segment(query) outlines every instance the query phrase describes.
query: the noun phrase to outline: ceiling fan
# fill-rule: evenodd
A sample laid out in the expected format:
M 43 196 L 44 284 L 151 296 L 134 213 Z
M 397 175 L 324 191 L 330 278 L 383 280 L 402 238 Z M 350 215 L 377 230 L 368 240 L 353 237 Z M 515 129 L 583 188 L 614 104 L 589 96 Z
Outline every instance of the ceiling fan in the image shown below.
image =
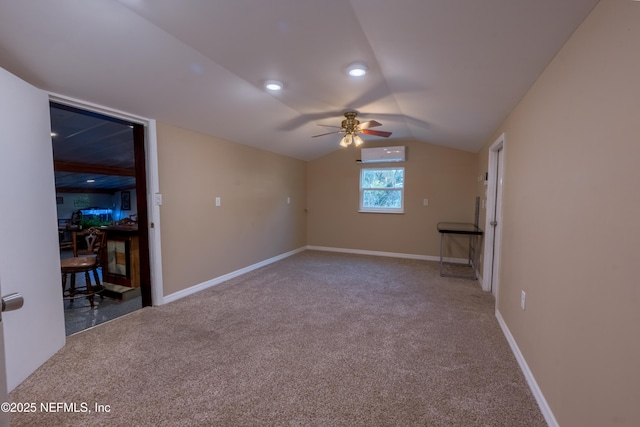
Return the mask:
M 373 120 L 362 123 L 356 119 L 357 112 L 353 111 L 344 112 L 346 119 L 342 121 L 341 126 L 323 125 L 318 125 L 327 127 L 338 128 L 339 130 L 312 136 L 317 137 L 337 133 L 345 133 L 345 135 L 340 142 L 340 146 L 345 147 L 349 146 L 352 142 L 356 146 L 360 145 L 364 142 L 358 134 L 364 134 L 385 137 L 389 137 L 392 133 L 390 132 L 374 130 L 368 128 L 380 126 L 382 124 L 374 120 Z

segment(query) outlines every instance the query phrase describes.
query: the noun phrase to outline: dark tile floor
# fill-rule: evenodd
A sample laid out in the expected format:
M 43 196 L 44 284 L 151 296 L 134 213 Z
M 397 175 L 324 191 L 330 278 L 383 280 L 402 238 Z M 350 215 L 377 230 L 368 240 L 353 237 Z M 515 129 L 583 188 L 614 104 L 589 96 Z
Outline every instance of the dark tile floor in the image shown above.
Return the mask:
M 102 299 L 96 295 L 94 302 L 95 307 L 91 309 L 89 302 L 85 297 L 77 298 L 72 301 L 68 300 L 64 300 L 65 327 L 67 336 L 106 322 L 139 309 L 143 307 L 140 296 L 124 301 L 120 301 L 108 298 Z
M 67 336 L 109 321 L 142 308 L 142 301 L 138 291 L 137 296 L 122 301 L 110 298 L 101 298 L 98 295 L 94 296 L 94 308 L 91 309 L 89 300 L 85 297 L 81 296 L 73 300 L 65 299 L 63 301 L 65 321 L 65 327 Z M 78 273 L 76 279 L 76 283 L 84 283 L 84 274 Z M 71 251 L 62 251 L 61 258 L 67 258 L 73 256 Z M 99 271 L 100 280 L 102 280 L 101 268 Z

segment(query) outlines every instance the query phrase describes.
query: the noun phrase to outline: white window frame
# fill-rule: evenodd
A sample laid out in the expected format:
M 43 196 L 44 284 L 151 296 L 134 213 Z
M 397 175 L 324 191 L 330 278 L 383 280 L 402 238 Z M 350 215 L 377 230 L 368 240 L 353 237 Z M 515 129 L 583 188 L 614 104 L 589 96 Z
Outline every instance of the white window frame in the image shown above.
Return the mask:
M 404 213 L 404 191 L 405 187 L 406 171 L 404 167 L 362 167 L 360 172 L 359 185 L 359 212 L 364 213 L 383 213 L 400 214 Z M 397 170 L 402 168 L 403 174 L 403 187 L 381 188 L 377 187 L 373 188 L 363 188 L 362 185 L 364 172 L 368 170 Z M 371 190 L 394 191 L 401 190 L 401 195 L 400 199 L 401 203 L 399 208 L 383 208 L 363 207 L 364 193 L 367 190 Z

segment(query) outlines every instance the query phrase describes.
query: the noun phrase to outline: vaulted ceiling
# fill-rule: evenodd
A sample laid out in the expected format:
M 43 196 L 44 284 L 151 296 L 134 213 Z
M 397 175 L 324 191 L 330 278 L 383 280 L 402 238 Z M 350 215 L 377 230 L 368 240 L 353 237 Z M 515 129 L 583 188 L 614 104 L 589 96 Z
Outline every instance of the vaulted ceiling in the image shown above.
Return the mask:
M 339 136 L 310 137 L 324 131 L 318 124 L 339 125 L 345 110 L 358 110 L 360 120 L 377 120 L 383 124 L 379 129 L 392 132 L 390 139 L 409 138 L 475 152 L 481 148 L 598 0 L 540 0 L 530 1 L 498 0 L 171 0 L 0 0 L 0 66 L 44 90 L 209 134 L 224 139 L 309 161 L 337 149 Z M 354 79 L 345 70 L 354 61 L 367 63 L 368 75 Z M 272 79 L 284 82 L 283 90 L 275 94 L 264 89 L 264 81 Z M 364 141 L 379 138 L 367 135 Z

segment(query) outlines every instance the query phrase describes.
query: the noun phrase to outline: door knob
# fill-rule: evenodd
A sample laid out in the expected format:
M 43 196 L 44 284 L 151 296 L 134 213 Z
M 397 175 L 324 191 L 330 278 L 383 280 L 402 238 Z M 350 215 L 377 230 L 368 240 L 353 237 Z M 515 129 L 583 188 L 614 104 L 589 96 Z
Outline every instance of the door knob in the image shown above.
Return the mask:
M 19 293 L 13 293 L 2 297 L 2 312 L 15 310 L 19 309 L 23 306 L 24 302 L 23 296 Z

